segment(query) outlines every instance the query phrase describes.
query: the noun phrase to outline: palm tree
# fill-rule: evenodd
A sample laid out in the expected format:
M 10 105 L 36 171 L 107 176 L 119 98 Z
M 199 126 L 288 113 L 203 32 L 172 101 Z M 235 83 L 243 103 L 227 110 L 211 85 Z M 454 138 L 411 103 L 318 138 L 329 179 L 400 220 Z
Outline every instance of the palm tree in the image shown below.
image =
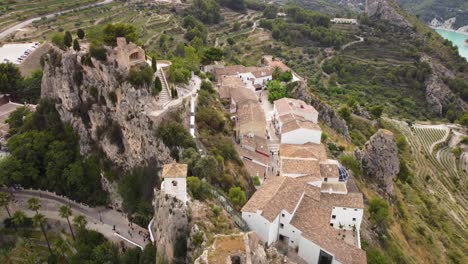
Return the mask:
M 38 210 L 39 210 L 41 206 L 40 201 L 36 198 L 31 198 L 27 200 L 28 207 L 29 209 L 35 211 L 37 215 L 39 213 Z
M 69 248 L 66 241 L 64 239 L 60 238 L 59 238 L 55 240 L 53 244 L 54 244 L 55 249 L 59 252 L 60 252 L 60 254 L 65 261 L 66 262 L 68 263 L 68 261 L 66 257 L 65 253 Z
M 79 216 L 75 216 L 73 220 L 74 224 L 80 229 L 84 229 L 86 226 L 87 222 L 86 218 L 82 215 L 77 215 Z
M 7 193 L 3 192 L 0 192 L 0 206 L 6 207 L 5 208 L 10 218 L 12 217 L 8 206 L 11 200 L 11 195 Z
M 23 211 L 16 211 L 13 215 L 13 216 L 11 220 L 15 227 L 16 232 L 18 227 L 25 223 L 27 217 Z
M 64 205 L 60 207 L 59 212 L 59 213 L 61 217 L 66 219 L 69 226 L 70 231 L 73 239 L 74 241 L 76 240 L 75 237 L 71 224 L 69 220 L 69 218 L 72 214 L 72 211 L 70 206 Z
M 53 254 L 48 237 L 44 226 L 47 224 L 47 221 L 44 215 L 37 213 L 33 218 L 33 222 L 34 226 L 39 227 L 40 227 L 41 230 L 46 240 L 49 251 L 52 256 Z

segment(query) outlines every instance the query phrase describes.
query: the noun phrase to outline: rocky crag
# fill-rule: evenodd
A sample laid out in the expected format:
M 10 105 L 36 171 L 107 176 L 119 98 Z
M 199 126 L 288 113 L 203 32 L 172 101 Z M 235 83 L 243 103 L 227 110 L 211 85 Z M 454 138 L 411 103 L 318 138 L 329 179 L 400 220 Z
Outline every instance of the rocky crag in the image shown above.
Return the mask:
M 311 104 L 319 113 L 319 118 L 328 126 L 332 128 L 344 136 L 347 140 L 351 140 L 348 129 L 348 127 L 345 120 L 341 118 L 333 108 L 329 105 L 323 102 L 316 96 L 311 93 L 305 82 L 299 81 L 296 84 L 289 92 L 293 97 L 302 100 L 307 103 Z
M 364 176 L 365 176 L 376 181 L 381 188 L 388 194 L 393 194 L 393 178 L 399 173 L 400 165 L 398 154 L 398 149 L 392 132 L 384 129 L 379 129 L 366 143 L 361 151 L 356 151 L 356 156 L 360 161 Z
M 154 203 L 155 207 L 155 213 L 154 224 L 156 236 L 155 238 L 155 242 L 157 250 L 157 263 L 186 263 L 187 249 L 187 241 L 189 233 L 189 226 L 188 207 L 176 198 L 156 190 Z
M 374 19 L 379 19 L 388 21 L 390 24 L 407 29 L 413 28 L 413 25 L 406 20 L 402 15 L 398 13 L 396 9 L 398 6 L 398 4 L 392 0 L 366 0 L 366 12 L 369 18 Z
M 169 151 L 159 139 L 155 137 L 154 128 L 158 124 L 146 115 L 148 111 L 157 107 L 155 99 L 149 92 L 148 87 L 136 87 L 130 84 L 127 79 L 131 67 L 136 67 L 146 64 L 144 50 L 132 43 L 127 43 L 124 38 L 119 38 L 115 48 L 106 47 L 107 60 L 97 60 L 85 52 L 63 51 L 54 47 L 43 57 L 43 75 L 41 96 L 56 98 L 56 107 L 64 123 L 69 123 L 78 134 L 81 153 L 85 155 L 93 153 L 101 153 L 114 164 L 123 169 L 127 169 L 139 166 L 145 166 L 149 163 L 156 164 L 167 163 L 171 160 Z
M 430 76 L 426 82 L 426 100 L 429 106 L 429 109 L 442 118 L 449 105 L 453 103 L 457 110 L 462 111 L 468 111 L 468 104 L 464 101 L 451 90 L 444 81 L 444 78 L 453 78 L 454 76 L 453 72 L 441 64 L 430 57 L 426 55 L 421 58 L 421 61 L 427 62 L 430 65 L 432 72 Z

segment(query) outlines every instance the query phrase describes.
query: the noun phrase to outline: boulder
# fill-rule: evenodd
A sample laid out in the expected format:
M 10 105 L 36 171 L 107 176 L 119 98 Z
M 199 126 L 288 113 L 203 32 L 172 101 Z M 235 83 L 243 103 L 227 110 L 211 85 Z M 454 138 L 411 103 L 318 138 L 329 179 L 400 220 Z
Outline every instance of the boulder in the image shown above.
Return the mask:
M 399 173 L 400 167 L 398 153 L 398 149 L 392 132 L 384 129 L 379 129 L 365 144 L 363 148 L 357 156 L 360 160 L 364 176 L 372 179 L 376 181 L 380 187 L 382 187 L 386 193 L 393 194 L 393 178 Z

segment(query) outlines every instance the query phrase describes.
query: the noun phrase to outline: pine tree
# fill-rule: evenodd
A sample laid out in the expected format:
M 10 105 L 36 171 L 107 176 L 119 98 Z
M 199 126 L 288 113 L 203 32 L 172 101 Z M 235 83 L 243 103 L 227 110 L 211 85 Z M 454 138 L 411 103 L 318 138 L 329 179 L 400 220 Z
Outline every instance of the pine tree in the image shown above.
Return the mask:
M 159 77 L 156 77 L 154 84 L 153 95 L 156 95 L 160 93 L 162 89 L 162 83 Z
M 81 29 L 81 28 L 77 30 L 77 35 L 79 39 L 83 39 L 85 37 L 85 33 L 83 29 Z
M 70 32 L 68 31 L 66 31 L 64 37 L 64 45 L 67 47 L 71 47 L 73 40 L 73 39 Z
M 78 39 L 74 39 L 73 44 L 73 48 L 75 51 L 79 51 L 81 49 L 79 44 Z
M 157 70 L 157 62 L 155 57 L 153 56 L 152 55 L 151 65 L 154 72 L 158 71 Z

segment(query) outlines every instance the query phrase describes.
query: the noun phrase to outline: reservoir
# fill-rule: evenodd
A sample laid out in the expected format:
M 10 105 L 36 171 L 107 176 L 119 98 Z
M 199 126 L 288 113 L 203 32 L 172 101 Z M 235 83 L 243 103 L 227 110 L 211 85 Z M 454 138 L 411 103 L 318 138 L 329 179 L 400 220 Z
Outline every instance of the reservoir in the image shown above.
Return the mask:
M 458 47 L 459 53 L 460 55 L 468 60 L 468 46 L 464 44 L 465 40 L 468 39 L 468 35 L 463 34 L 456 32 L 440 29 L 436 29 L 435 31 L 440 34 L 443 38 L 450 40 L 455 45 Z

